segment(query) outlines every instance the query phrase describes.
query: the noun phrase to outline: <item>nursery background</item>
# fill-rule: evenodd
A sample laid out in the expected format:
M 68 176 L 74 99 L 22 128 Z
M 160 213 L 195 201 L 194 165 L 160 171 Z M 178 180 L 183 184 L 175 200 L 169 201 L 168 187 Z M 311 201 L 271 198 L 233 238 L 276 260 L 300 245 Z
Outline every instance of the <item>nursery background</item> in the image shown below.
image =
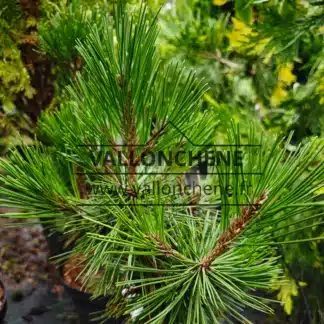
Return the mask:
M 136 102 L 144 103 L 151 93 L 141 78 L 149 80 L 150 72 L 158 69 L 154 59 L 157 54 L 160 58 L 159 66 L 166 69 L 167 81 L 154 88 L 156 98 L 163 93 L 176 106 L 177 101 L 183 101 L 175 109 L 177 128 L 197 139 L 204 135 L 215 145 L 244 143 L 254 144 L 261 138 L 282 138 L 284 142 L 278 144 L 285 152 L 276 159 L 278 171 L 281 162 L 288 189 L 277 197 L 288 194 L 291 174 L 300 169 L 295 187 L 318 175 L 317 181 L 323 181 L 324 149 L 311 150 L 290 168 L 284 168 L 285 161 L 304 152 L 301 148 L 324 138 L 324 0 L 169 0 L 126 1 L 123 5 L 103 0 L 0 0 L 0 153 L 1 157 L 0 240 L 0 310 L 8 305 L 6 319 L 9 324 L 24 322 L 49 323 L 77 323 L 84 320 L 73 297 L 68 292 L 71 287 L 80 291 L 86 281 L 98 296 L 105 293 L 104 287 L 116 274 L 99 270 L 117 261 L 113 259 L 100 261 L 107 244 L 116 244 L 116 258 L 124 257 L 118 248 L 121 238 L 102 239 L 106 233 L 101 227 L 112 227 L 113 221 L 105 223 L 104 218 L 71 222 L 65 227 L 69 220 L 58 218 L 51 223 L 55 209 L 47 207 L 40 197 L 52 192 L 61 194 L 62 206 L 58 213 L 74 215 L 63 199 L 70 194 L 55 174 L 56 167 L 70 180 L 74 174 L 65 163 L 41 157 L 43 146 L 50 150 L 56 145 L 71 163 L 88 155 L 79 146 L 93 144 L 93 133 L 105 126 L 100 111 L 114 100 L 104 102 L 104 95 L 110 98 L 122 88 L 126 99 L 131 90 L 123 90 L 126 77 L 118 74 L 115 91 L 111 76 L 115 70 L 106 66 L 113 55 L 105 45 L 125 39 L 124 50 L 133 40 L 125 36 L 131 27 L 125 23 L 111 38 L 105 28 L 113 24 L 109 18 L 115 14 L 122 22 L 124 9 L 137 20 L 132 24 L 142 26 L 146 20 L 157 26 L 146 39 L 138 29 L 138 44 L 134 42 L 137 87 L 143 89 L 142 97 L 136 92 Z M 324 323 L 324 249 L 323 206 L 324 188 L 315 183 L 312 209 L 306 209 L 306 201 L 295 207 L 293 220 L 287 218 L 284 226 L 290 232 L 280 232 L 280 243 L 277 247 L 281 270 L 281 276 L 271 278 L 266 290 L 256 288 L 256 295 L 276 301 L 272 304 L 273 312 L 267 313 L 261 306 L 249 307 L 254 301 L 233 289 L 234 298 L 223 299 L 230 304 L 219 313 L 219 323 L 243 321 L 238 309 L 242 306 L 242 316 L 253 323 Z M 135 303 L 123 313 L 120 300 L 115 314 L 132 315 L 130 321 L 148 323 L 179 323 L 180 314 L 155 316 L 155 310 L 162 305 L 162 291 L 156 300 L 151 296 L 152 309 L 139 318 L 140 302 Z M 73 189 L 78 188 L 78 199 L 83 201 L 90 196 L 88 188 L 96 182 L 85 172 L 87 165 L 78 164 Z M 63 251 L 57 245 L 51 248 L 48 237 L 48 225 L 53 223 L 65 235 Z M 195 315 L 183 323 L 218 323 L 212 315 L 202 316 L 188 300 L 187 306 Z M 139 137 L 163 116 L 163 101 L 152 99 L 158 108 L 151 116 L 141 118 L 150 120 Z M 61 262 L 72 245 L 76 255 L 63 264 L 65 285 L 54 263 Z M 132 141 L 132 117 L 125 107 L 128 146 L 139 144 Z M 144 261 L 136 268 L 129 257 L 123 271 L 147 271 Z M 126 278 L 130 287 L 148 279 L 135 274 Z M 167 256 L 174 252 L 154 235 L 158 248 Z M 160 133 L 154 133 L 148 142 L 147 153 L 155 144 L 155 140 L 166 130 L 161 126 Z M 163 150 L 179 136 L 171 133 L 161 146 Z M 183 89 L 183 97 L 163 88 L 168 81 L 170 89 Z M 261 206 L 267 198 L 265 191 L 254 200 Z M 177 68 L 168 72 L 168 64 L 181 65 L 182 72 L 177 75 Z M 295 199 L 307 198 L 306 185 L 293 193 L 305 191 Z M 108 115 L 115 123 L 118 115 L 112 107 Z M 195 77 L 205 83 L 196 86 L 190 71 L 195 71 Z M 84 272 L 87 276 L 82 284 L 75 277 Z M 98 75 L 106 75 L 110 83 L 105 84 Z M 167 304 L 172 306 L 177 297 L 170 297 Z M 73 153 L 62 150 L 67 142 Z M 68 105 L 89 108 L 69 110 Z M 92 231 L 89 240 L 85 239 L 85 230 Z M 49 257 L 58 254 L 62 256 L 55 262 Z M 140 248 L 142 242 L 138 239 L 133 249 Z M 130 248 L 124 240 L 121 250 Z M 177 288 L 182 297 L 189 293 Z M 236 315 L 230 320 L 226 314 L 232 312 Z M 35 173 L 35 182 L 26 185 Z M 105 185 L 102 179 L 96 179 L 98 185 Z M 88 266 L 79 260 L 86 256 Z M 194 116 L 200 123 L 196 123 L 187 116 Z M 137 192 L 126 189 L 129 196 Z M 32 194 L 27 200 L 24 190 Z M 197 204 L 196 196 L 189 203 Z M 96 214 L 95 203 L 90 211 Z M 259 232 L 270 229 L 260 226 Z M 148 6 L 143 17 L 144 3 Z M 301 229 L 297 225 L 306 220 Z M 244 210 L 252 214 L 258 211 Z M 246 285 L 247 292 L 253 286 Z M 135 115 L 142 116 L 140 109 Z M 129 183 L 136 181 L 130 176 Z M 157 38 L 153 49 L 155 33 Z

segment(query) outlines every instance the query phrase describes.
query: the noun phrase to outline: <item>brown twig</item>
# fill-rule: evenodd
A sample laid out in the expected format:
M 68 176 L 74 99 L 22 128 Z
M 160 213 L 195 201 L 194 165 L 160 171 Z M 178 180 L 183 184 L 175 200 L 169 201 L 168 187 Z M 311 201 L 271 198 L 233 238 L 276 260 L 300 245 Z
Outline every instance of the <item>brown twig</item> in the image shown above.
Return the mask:
M 268 198 L 268 192 L 264 191 L 260 197 L 252 204 L 248 206 L 243 208 L 241 216 L 233 219 L 228 229 L 221 234 L 217 241 L 216 246 L 210 253 L 201 260 L 200 264 L 201 268 L 209 270 L 212 263 L 216 258 L 224 253 L 228 250 L 233 239 L 237 238 L 244 229 L 249 221 L 257 214 L 260 209 L 262 205 Z
M 136 159 L 137 140 L 136 135 L 136 125 L 134 113 L 134 107 L 131 103 L 129 110 L 126 104 L 124 110 L 125 111 L 126 123 L 126 129 L 128 130 L 128 134 L 126 142 L 127 144 L 128 161 L 129 161 L 128 167 L 129 175 L 129 181 L 131 186 L 135 182 L 136 166 L 137 168 Z
M 152 135 L 145 145 L 140 155 L 141 156 L 136 157 L 134 164 L 139 164 L 140 161 L 142 157 L 151 151 L 158 138 L 164 134 L 166 130 L 166 126 L 168 125 L 164 125 L 157 131 L 152 133 Z
M 217 61 L 223 65 L 235 70 L 242 70 L 243 67 L 240 65 L 234 62 L 229 60 L 222 57 L 220 51 L 218 50 L 217 49 L 215 53 L 206 52 L 204 53 L 197 53 L 196 55 L 199 57 L 206 59 L 216 60 Z
M 158 234 L 150 233 L 151 234 L 147 237 L 149 238 L 155 242 L 159 250 L 164 253 L 165 256 L 170 256 L 181 257 L 181 255 L 175 250 L 170 247 L 165 243 L 161 240 Z
M 84 200 L 88 199 L 88 193 L 86 185 L 86 176 L 83 172 L 82 168 L 79 166 L 77 166 L 76 175 L 77 186 L 79 191 L 80 197 L 83 201 Z
M 132 100 L 132 91 L 128 86 L 127 81 L 124 74 L 120 75 L 117 75 L 117 80 L 118 86 L 122 89 L 126 90 L 127 88 L 128 103 L 124 105 L 124 117 L 126 122 L 125 125 L 125 130 L 122 131 L 123 136 L 127 146 L 127 160 L 126 158 L 128 168 L 129 180 L 130 185 L 134 184 L 135 180 L 136 169 L 140 162 L 143 155 L 144 155 L 151 151 L 155 144 L 157 139 L 166 131 L 167 123 L 158 130 L 152 133 L 151 137 L 145 145 L 140 155 L 138 157 L 136 153 L 138 145 L 138 141 L 136 129 L 136 124 L 134 106 Z
M 127 79 L 126 81 L 124 72 L 122 75 L 118 75 L 117 78 L 118 86 L 122 89 L 127 90 L 128 100 L 127 104 L 124 104 L 124 108 L 125 128 L 122 133 L 123 133 L 124 140 L 127 146 L 128 170 L 129 178 L 129 182 L 131 186 L 135 182 L 136 166 L 136 152 L 138 143 L 137 139 L 136 124 L 134 106 L 132 102 L 131 94 L 131 90 L 128 86 Z

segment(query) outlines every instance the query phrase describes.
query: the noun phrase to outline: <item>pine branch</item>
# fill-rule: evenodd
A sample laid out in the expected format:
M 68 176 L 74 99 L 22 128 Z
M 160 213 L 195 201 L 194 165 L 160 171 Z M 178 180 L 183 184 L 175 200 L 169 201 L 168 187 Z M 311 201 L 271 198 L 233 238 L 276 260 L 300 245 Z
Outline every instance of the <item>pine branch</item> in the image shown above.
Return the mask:
M 149 153 L 154 147 L 158 139 L 166 132 L 167 124 L 164 124 L 159 130 L 152 133 L 152 135 L 145 145 L 141 153 L 135 160 L 135 165 L 139 163 L 141 159 L 141 157 Z
M 85 200 L 89 199 L 88 198 L 88 193 L 86 185 L 86 176 L 80 166 L 77 166 L 77 171 L 76 173 L 78 190 L 80 195 L 80 199 Z
M 154 241 L 160 251 L 164 253 L 165 256 L 173 256 L 178 258 L 182 258 L 181 254 L 175 250 L 170 247 L 165 243 L 161 240 L 158 234 L 151 233 L 148 237 L 150 240 Z
M 209 270 L 213 261 L 219 256 L 225 253 L 230 247 L 230 243 L 242 233 L 245 228 L 247 224 L 252 218 L 256 216 L 262 205 L 268 198 L 268 192 L 264 191 L 260 197 L 252 204 L 247 207 L 244 207 L 242 211 L 242 215 L 233 219 L 229 227 L 226 231 L 222 233 L 217 241 L 216 246 L 210 253 L 210 254 L 202 259 L 200 263 L 200 267 Z
M 128 88 L 128 83 L 125 77 L 125 75 L 123 72 L 122 76 L 120 75 L 117 76 L 118 85 L 120 89 L 127 93 L 127 103 L 124 104 L 124 129 L 122 129 L 122 133 L 124 138 L 124 141 L 127 145 L 128 164 L 129 178 L 129 183 L 130 185 L 134 184 L 137 164 L 136 150 L 138 144 L 136 127 L 135 112 L 134 105 L 132 101 L 131 92 L 130 88 Z
M 136 169 L 137 165 L 133 162 L 136 161 L 136 150 L 137 146 L 136 131 L 136 125 L 134 115 L 134 107 L 131 103 L 130 107 L 130 111 L 128 114 L 127 111 L 126 104 L 125 106 L 126 126 L 127 124 L 126 129 L 129 130 L 126 142 L 127 143 L 128 159 L 130 162 L 128 165 L 129 177 L 129 181 L 130 185 L 134 184 L 135 180 Z

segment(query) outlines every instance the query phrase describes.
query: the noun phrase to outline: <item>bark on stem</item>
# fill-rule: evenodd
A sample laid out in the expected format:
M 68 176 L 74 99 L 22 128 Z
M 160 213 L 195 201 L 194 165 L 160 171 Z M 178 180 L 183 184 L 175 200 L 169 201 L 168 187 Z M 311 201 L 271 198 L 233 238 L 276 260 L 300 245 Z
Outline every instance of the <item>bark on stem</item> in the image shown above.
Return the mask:
M 165 256 L 172 256 L 179 257 L 180 259 L 181 255 L 178 252 L 167 245 L 166 243 L 162 242 L 158 234 L 151 233 L 148 237 L 154 241 L 159 249 L 159 250 L 163 252 Z
M 230 244 L 232 240 L 239 236 L 240 234 L 245 228 L 248 222 L 257 214 L 263 203 L 267 200 L 268 196 L 268 192 L 264 191 L 260 197 L 252 204 L 242 209 L 242 215 L 233 219 L 228 229 L 221 234 L 217 241 L 216 246 L 210 253 L 201 260 L 200 265 L 203 269 L 210 270 L 211 265 L 214 260 L 219 256 L 226 252 L 230 248 Z

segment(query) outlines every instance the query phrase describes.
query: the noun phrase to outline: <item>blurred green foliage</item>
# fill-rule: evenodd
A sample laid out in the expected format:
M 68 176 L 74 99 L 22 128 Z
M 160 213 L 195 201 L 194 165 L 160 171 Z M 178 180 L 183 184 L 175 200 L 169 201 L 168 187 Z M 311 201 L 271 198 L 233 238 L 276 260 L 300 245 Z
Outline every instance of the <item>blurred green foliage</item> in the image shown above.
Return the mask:
M 211 85 L 210 95 L 218 106 L 226 106 L 233 116 L 234 110 L 237 119 L 258 118 L 268 130 L 286 135 L 290 130 L 295 130 L 294 141 L 299 141 L 306 136 L 322 134 L 323 128 L 323 69 L 323 44 L 324 8 L 319 2 L 303 1 L 235 1 L 217 0 L 211 1 L 179 0 L 172 4 L 164 6 L 161 22 L 162 30 L 161 51 L 166 59 L 177 57 L 196 69 Z M 228 115 L 222 113 L 219 117 L 223 123 L 228 122 Z
M 20 94 L 29 99 L 35 95 L 35 90 L 31 85 L 30 75 L 22 60 L 20 48 L 20 45 L 24 43 L 28 28 L 33 25 L 33 20 L 31 16 L 25 19 L 22 8 L 20 6 L 18 1 L 6 0 L 0 0 L 0 105 L 0 131 L 1 135 L 0 144 L 0 154 L 4 153 L 10 145 L 17 142 L 17 129 L 22 129 L 24 135 L 29 133 L 30 124 L 28 120 L 19 113 L 16 108 L 15 101 Z

